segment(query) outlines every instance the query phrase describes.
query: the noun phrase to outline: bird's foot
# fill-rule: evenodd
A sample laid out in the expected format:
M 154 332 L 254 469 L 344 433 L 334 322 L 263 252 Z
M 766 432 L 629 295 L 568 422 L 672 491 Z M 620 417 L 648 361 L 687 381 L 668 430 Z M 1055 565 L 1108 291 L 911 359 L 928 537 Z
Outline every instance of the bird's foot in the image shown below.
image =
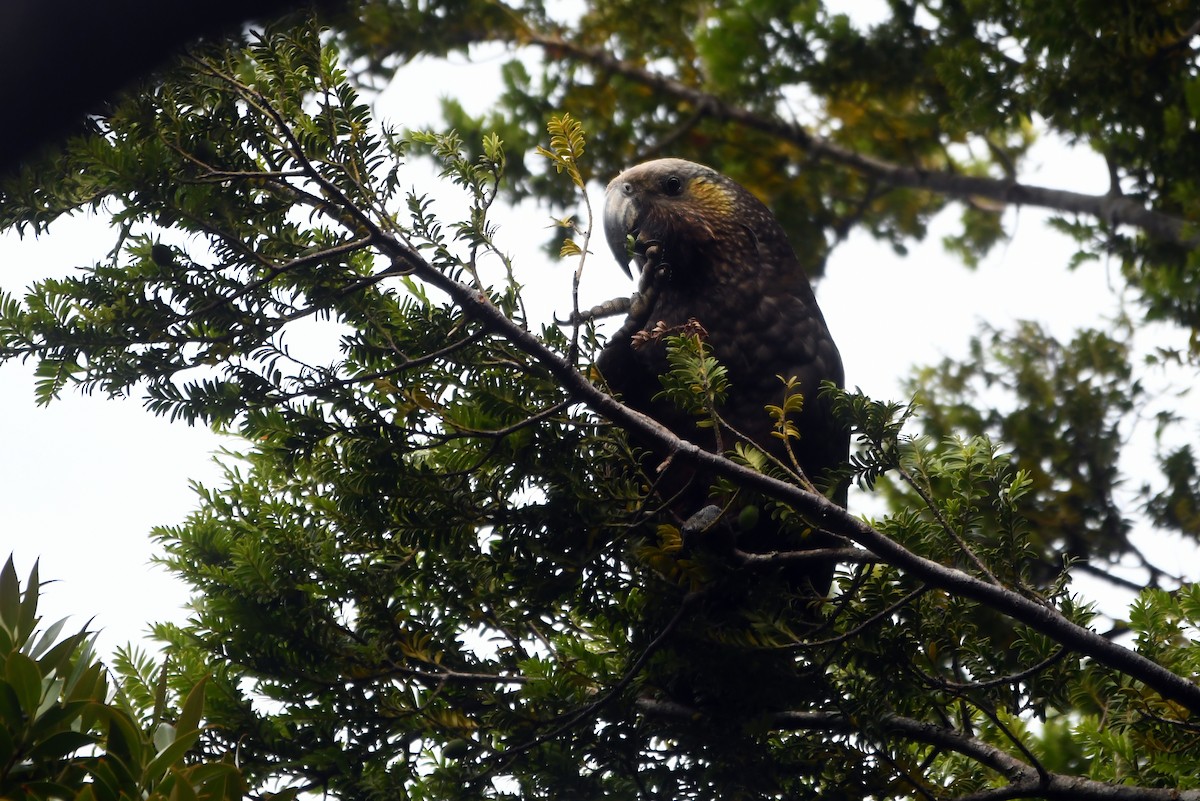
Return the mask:
M 573 312 L 564 320 L 554 316 L 555 324 L 574 326 L 628 312 L 634 303 L 634 298 L 626 297 L 617 297 L 597 305 L 586 311 Z

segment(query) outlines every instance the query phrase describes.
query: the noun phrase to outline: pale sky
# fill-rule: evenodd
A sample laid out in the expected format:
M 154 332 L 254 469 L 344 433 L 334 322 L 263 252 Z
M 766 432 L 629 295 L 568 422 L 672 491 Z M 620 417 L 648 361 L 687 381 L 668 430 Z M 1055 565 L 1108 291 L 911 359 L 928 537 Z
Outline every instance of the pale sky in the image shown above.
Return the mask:
M 220 473 L 212 455 L 223 445 L 238 446 L 208 431 L 157 418 L 142 409 L 140 398 L 121 400 L 68 395 L 47 408 L 35 407 L 31 366 L 10 363 L 0 367 L 0 437 L 5 449 L 0 464 L 0 559 L 13 550 L 22 577 L 39 557 L 43 580 L 57 580 L 43 593 L 44 622 L 70 614 L 81 625 L 90 617 L 101 631 L 101 653 L 141 636 L 149 620 L 182 620 L 186 590 L 167 575 L 147 566 L 154 549 L 147 535 L 154 525 L 179 523 L 197 505 L 188 480 L 218 486 Z M 1117 308 L 1107 273 L 1118 266 L 1092 263 L 1071 274 L 1065 268 L 1074 245 L 1045 227 L 1041 211 L 1010 209 L 1005 219 L 1015 236 L 972 273 L 941 252 L 940 237 L 953 229 L 955 210 L 936 222 L 930 238 L 903 257 L 861 235 L 837 248 L 817 295 L 844 358 L 848 386 L 859 386 L 873 397 L 901 399 L 899 385 L 913 366 L 960 354 L 982 319 L 1003 327 L 1015 319 L 1039 320 L 1062 338 L 1079 326 L 1098 326 Z M 0 288 L 18 293 L 33 280 L 102 258 L 114 241 L 101 220 L 77 219 L 54 224 L 49 235 L 37 240 L 0 237 Z M 496 58 L 480 68 L 457 62 L 417 65 L 378 100 L 378 116 L 400 124 L 436 123 L 436 97 L 470 86 L 478 107 L 494 97 Z M 531 306 L 562 314 L 570 309 L 570 266 L 548 264 L 540 249 L 549 213 L 532 207 L 499 213 L 501 246 L 516 258 L 519 278 L 538 290 L 526 295 Z M 1046 142 L 1036 146 L 1022 177 L 1026 182 L 1091 193 L 1104 192 L 1108 177 L 1102 161 L 1093 154 Z M 631 290 L 598 238 L 583 281 L 584 306 Z M 435 191 L 428 168 L 416 167 L 410 180 L 422 191 Z M 455 209 L 443 204 L 441 214 L 452 220 Z M 600 209 L 598 186 L 592 201 Z

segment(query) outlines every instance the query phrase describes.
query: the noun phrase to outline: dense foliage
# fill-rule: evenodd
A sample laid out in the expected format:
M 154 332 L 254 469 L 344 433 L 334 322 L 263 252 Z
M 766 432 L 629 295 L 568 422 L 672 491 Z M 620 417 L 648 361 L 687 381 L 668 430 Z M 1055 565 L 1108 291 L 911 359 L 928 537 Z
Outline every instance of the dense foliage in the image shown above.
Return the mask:
M 196 683 L 181 700 L 168 692 L 165 670 L 134 650 L 122 651 L 117 659 L 126 676 L 122 692 L 110 698 L 108 672 L 92 653 L 90 635 L 85 631 L 60 638 L 65 620 L 39 629 L 39 579 L 36 564 L 22 590 L 11 558 L 0 572 L 0 796 L 15 801 L 43 798 L 113 801 L 188 799 L 196 801 L 225 801 L 243 798 L 247 788 L 230 758 L 199 764 L 187 757 L 200 736 L 199 724 L 204 705 L 204 683 Z
M 117 245 L 88 268 L 0 298 L 0 356 L 36 360 L 42 402 L 70 387 L 144 396 L 153 412 L 239 431 L 245 447 L 183 525 L 156 530 L 167 564 L 196 591 L 188 625 L 156 627 L 173 667 L 160 675 L 192 737 L 189 768 L 235 761 L 255 794 L 321 791 L 343 798 L 1200 798 L 1198 594 L 1171 566 L 1150 565 L 1126 621 L 1101 621 L 1071 592 L 1069 563 L 1107 576 L 1111 563 L 1136 556 L 1129 520 L 1139 511 L 1158 531 L 1197 537 L 1200 484 L 1185 406 L 1158 414 L 1161 475 L 1127 476 L 1119 459 L 1131 421 L 1146 408 L 1141 373 L 1170 363 L 1194 377 L 1197 355 L 1196 128 L 1200 94 L 1196 20 L 1185 2 L 891 3 L 889 20 L 866 28 L 816 2 L 594 2 L 573 19 L 554 19 L 546 7 L 466 0 L 447 3 L 366 2 L 331 18 L 331 29 L 293 18 L 232 45 L 199 45 L 43 163 L 32 163 L 0 188 L 0 224 L 28 232 L 83 207 L 111 213 Z M 980 336 L 966 361 L 928 368 L 913 380 L 923 406 L 836 395 L 860 446 L 847 470 L 886 499 L 889 512 L 865 522 L 776 473 L 750 448 L 723 458 L 696 452 L 614 402 L 590 380 L 598 339 L 591 322 L 551 326 L 525 310 L 520 256 L 499 247 L 489 213 L 499 199 L 535 195 L 577 213 L 563 224 L 563 258 L 588 259 L 587 181 L 663 151 L 711 163 L 762 195 L 815 264 L 856 225 L 902 249 L 950 201 L 963 201 L 963 229 L 947 244 L 971 263 L 1004 235 L 998 202 L 1055 207 L 1085 260 L 1112 255 L 1137 298 L 1122 326 L 1059 343 L 1035 325 Z M 770 500 L 750 510 L 837 535 L 841 568 L 820 610 L 791 595 L 780 575 L 813 552 L 751 553 L 689 537 L 658 505 L 623 432 L 631 428 Z M 506 92 L 482 120 L 446 103 L 456 135 L 381 130 L 359 92 L 409 58 L 510 42 Z M 1020 160 L 1039 128 L 1064 134 L 1106 155 L 1113 192 L 1095 197 L 1021 184 Z M 718 370 L 699 341 L 676 352 L 664 389 L 705 414 Z M 429 156 L 466 199 L 456 217 L 436 216 L 428 195 L 406 190 L 405 164 Z M 1135 334 L 1151 319 L 1189 331 L 1191 347 L 1137 362 Z M 289 333 L 312 320 L 339 343 L 335 359 L 319 362 L 290 346 Z M 121 660 L 131 693 L 152 687 L 144 659 Z M 203 726 L 189 689 L 205 676 Z M 10 657 L 17 687 L 30 659 Z M 779 430 L 790 406 L 781 383 Z

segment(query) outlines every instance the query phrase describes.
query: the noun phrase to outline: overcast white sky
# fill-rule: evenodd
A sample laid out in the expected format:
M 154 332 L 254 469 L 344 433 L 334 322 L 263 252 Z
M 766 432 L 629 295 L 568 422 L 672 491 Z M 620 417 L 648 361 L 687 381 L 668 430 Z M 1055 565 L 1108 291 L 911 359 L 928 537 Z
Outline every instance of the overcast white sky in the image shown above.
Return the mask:
M 81 624 L 91 617 L 100 629 L 102 654 L 125 642 L 140 639 L 149 621 L 183 618 L 186 589 L 147 564 L 154 550 L 147 534 L 154 525 L 179 523 L 196 504 L 188 480 L 218 484 L 219 470 L 212 456 L 226 441 L 207 430 L 169 423 L 142 410 L 140 399 L 118 400 L 70 395 L 46 408 L 35 407 L 31 366 L 8 364 L 0 367 L 0 559 L 12 551 L 23 576 L 40 557 L 42 578 L 58 581 L 43 594 L 44 621 L 70 614 Z M 932 236 L 903 259 L 865 237 L 854 237 L 837 250 L 817 294 L 846 364 L 848 386 L 860 386 L 871 396 L 900 398 L 899 386 L 912 366 L 963 353 L 966 341 L 982 319 L 1002 326 L 1016 319 L 1043 320 L 1056 335 L 1068 336 L 1075 327 L 1100 325 L 1116 307 L 1104 265 L 1091 264 L 1072 274 L 1065 269 L 1073 245 L 1044 227 L 1040 211 L 1013 209 L 1006 216 L 1015 237 L 971 273 L 940 251 L 940 235 L 951 229 L 952 219 L 938 220 Z M 97 260 L 111 248 L 113 239 L 100 220 L 60 221 L 38 240 L 0 237 L 0 288 L 18 293 L 33 280 Z M 403 123 L 436 122 L 436 97 L 469 86 L 480 104 L 495 96 L 494 69 L 444 64 L 419 66 L 416 74 L 384 93 L 378 104 L 379 117 Z M 516 257 L 520 277 L 538 290 L 526 298 L 548 311 L 569 311 L 570 266 L 547 265 L 539 247 L 549 217 L 544 210 L 500 211 L 502 246 Z M 1023 180 L 1082 192 L 1104 192 L 1108 175 L 1099 157 L 1048 141 L 1036 147 Z M 598 302 L 631 289 L 599 241 L 584 279 L 585 304 Z M 427 168 L 415 168 L 411 180 L 423 191 L 433 190 Z

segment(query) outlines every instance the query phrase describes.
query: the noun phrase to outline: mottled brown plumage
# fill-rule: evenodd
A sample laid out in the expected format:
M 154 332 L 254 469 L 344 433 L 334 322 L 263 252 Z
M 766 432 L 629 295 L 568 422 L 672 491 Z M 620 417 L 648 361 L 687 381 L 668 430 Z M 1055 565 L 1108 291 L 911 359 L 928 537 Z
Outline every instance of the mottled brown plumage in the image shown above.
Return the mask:
M 805 274 L 780 225 L 767 208 L 743 187 L 708 167 L 678 159 L 662 159 L 638 165 L 618 175 L 608 186 L 605 214 L 605 233 L 615 256 L 628 273 L 630 257 L 641 272 L 641 299 L 633 304 L 629 318 L 599 356 L 597 366 L 610 387 L 627 404 L 656 418 L 679 436 L 715 451 L 713 433 L 696 427 L 694 418 L 655 395 L 662 389 L 658 378 L 667 368 L 662 342 L 639 343 L 636 334 L 661 322 L 672 328 L 694 318 L 706 329 L 715 357 L 727 368 L 731 389 L 720 415 L 759 446 L 787 463 L 781 440 L 772 436 L 772 422 L 764 407 L 780 404 L 785 390 L 779 377 L 797 377 L 806 404 L 795 422 L 801 437 L 793 449 L 806 475 L 820 486 L 848 456 L 848 432 L 832 418 L 828 403 L 817 395 L 822 381 L 843 385 L 842 362 Z M 672 465 L 660 485 L 667 498 L 689 485 L 672 508 L 683 519 L 705 504 L 710 477 L 693 475 L 687 467 Z M 836 487 L 831 496 L 844 506 L 845 486 Z M 723 437 L 727 449 L 733 436 Z

